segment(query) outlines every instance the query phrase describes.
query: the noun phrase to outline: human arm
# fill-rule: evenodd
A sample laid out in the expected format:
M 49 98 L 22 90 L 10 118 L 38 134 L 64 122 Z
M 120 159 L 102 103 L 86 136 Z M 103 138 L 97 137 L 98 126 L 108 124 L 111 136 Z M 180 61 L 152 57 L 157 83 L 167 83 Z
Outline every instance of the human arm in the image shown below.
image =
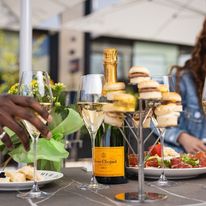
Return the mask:
M 51 117 L 45 109 L 37 102 L 32 98 L 30 97 L 26 97 L 15 95 L 0 95 L 0 133 L 4 132 L 3 131 L 3 127 L 7 127 L 16 133 L 23 145 L 26 150 L 29 150 L 29 138 L 28 134 L 23 127 L 19 124 L 19 120 L 24 119 L 28 121 L 32 124 L 39 130 L 42 135 L 50 139 L 51 135 L 51 134 L 48 128 L 34 113 L 35 112 L 39 114 L 44 119 L 49 122 L 51 121 Z M 9 148 L 12 148 L 12 142 L 8 134 L 6 133 L 2 139 L 1 139 L 4 144 Z
M 181 96 L 182 101 L 181 102 L 183 110 L 183 112 L 180 112 L 179 119 L 178 117 L 178 122 L 177 126 L 168 128 L 166 130 L 164 138 L 166 143 L 168 143 L 172 145 L 181 150 L 184 150 L 182 149 L 180 144 L 177 140 L 180 134 L 184 132 L 186 132 L 186 128 L 185 124 L 186 120 L 185 118 L 184 111 L 186 109 L 187 105 L 187 79 L 185 79 L 188 77 L 183 75 L 178 83 L 179 87 L 179 91 L 178 92 Z M 175 72 L 172 76 L 172 84 L 171 91 L 176 91 L 176 76 Z
M 185 132 L 184 132 L 180 134 L 177 141 L 182 145 L 187 153 L 194 153 L 200 151 L 204 151 L 205 153 L 206 149 L 206 145 L 205 147 L 204 142 L 196 137 L 193 136 Z
M 204 143 L 200 140 L 202 135 L 201 133 L 202 129 L 202 126 L 204 119 L 203 115 L 201 113 L 201 109 L 199 106 L 199 99 L 198 101 L 195 85 L 192 76 L 188 73 L 186 73 L 182 75 L 179 83 L 180 87 L 180 93 L 182 98 L 183 112 L 181 112 L 181 114 L 179 118 L 179 122 L 177 127 L 168 129 L 165 136 L 165 140 L 169 143 L 171 143 L 179 147 L 181 146 L 187 152 L 193 152 L 202 151 L 206 149 Z

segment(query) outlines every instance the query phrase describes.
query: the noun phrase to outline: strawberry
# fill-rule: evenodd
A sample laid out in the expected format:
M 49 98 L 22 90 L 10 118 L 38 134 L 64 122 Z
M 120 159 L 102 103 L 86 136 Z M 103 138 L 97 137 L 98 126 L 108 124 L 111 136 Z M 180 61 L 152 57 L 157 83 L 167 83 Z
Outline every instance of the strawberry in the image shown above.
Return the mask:
M 148 159 L 145 163 L 145 167 L 158 167 L 158 159 L 156 158 L 151 158 L 153 159 Z
M 153 146 L 151 146 L 147 149 L 149 149 L 149 153 L 152 157 L 153 156 L 157 154 L 160 158 L 161 156 L 161 152 L 162 154 L 161 149 L 161 144 L 160 143 L 156 144 L 153 148 Z

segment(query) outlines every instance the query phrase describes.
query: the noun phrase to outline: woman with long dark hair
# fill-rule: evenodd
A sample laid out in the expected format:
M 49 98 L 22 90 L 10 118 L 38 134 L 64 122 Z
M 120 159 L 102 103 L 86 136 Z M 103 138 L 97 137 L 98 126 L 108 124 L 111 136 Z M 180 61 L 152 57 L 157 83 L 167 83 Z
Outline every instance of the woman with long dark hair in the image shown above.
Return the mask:
M 169 129 L 166 131 L 165 142 L 171 146 L 178 151 L 193 153 L 199 151 L 206 151 L 206 118 L 203 112 L 201 101 L 204 82 L 206 75 L 206 18 L 205 18 L 202 29 L 199 35 L 195 45 L 190 59 L 185 62 L 184 66 L 180 66 L 176 65 L 172 67 L 171 72 L 174 76 L 174 80 L 176 83 L 176 91 L 179 92 L 182 97 L 183 111 L 179 119 L 179 126 L 176 128 Z

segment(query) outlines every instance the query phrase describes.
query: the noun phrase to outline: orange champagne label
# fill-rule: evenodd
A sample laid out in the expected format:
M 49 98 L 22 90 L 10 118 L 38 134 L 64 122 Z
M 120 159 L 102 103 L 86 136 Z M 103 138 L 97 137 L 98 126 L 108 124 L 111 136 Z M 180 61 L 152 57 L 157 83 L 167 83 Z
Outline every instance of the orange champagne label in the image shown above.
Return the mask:
M 94 150 L 94 172 L 95 176 L 113 177 L 118 176 L 124 176 L 125 171 L 124 166 L 124 147 L 122 146 L 118 147 L 95 147 Z

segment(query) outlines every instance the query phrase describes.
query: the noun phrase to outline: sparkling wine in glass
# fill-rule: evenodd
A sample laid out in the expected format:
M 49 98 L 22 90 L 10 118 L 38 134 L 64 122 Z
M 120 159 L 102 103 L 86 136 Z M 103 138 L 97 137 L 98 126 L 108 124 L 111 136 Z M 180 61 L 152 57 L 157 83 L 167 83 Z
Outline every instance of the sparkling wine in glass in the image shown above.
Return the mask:
M 50 82 L 49 75 L 44 71 L 25 71 L 24 73 L 23 71 L 19 84 L 19 95 L 26 96 L 31 96 L 37 101 L 49 112 L 51 111 L 52 106 L 53 102 L 53 98 L 52 91 L 50 87 Z M 34 177 L 34 182 L 32 188 L 29 192 L 25 193 L 21 193 L 17 195 L 18 197 L 23 198 L 44 198 L 48 196 L 49 194 L 40 190 L 38 186 L 36 171 L 37 171 L 37 145 L 40 134 L 40 133 L 36 127 L 32 125 L 29 121 L 25 120 L 22 120 L 22 123 L 28 132 L 32 140 L 33 154 Z M 41 116 L 36 113 L 35 114 L 45 125 L 47 122 Z
M 80 86 L 78 94 L 78 107 L 85 124 L 86 127 L 89 133 L 91 138 L 92 152 L 92 176 L 89 184 L 79 186 L 81 187 L 79 188 L 85 190 L 90 189 L 94 189 L 94 190 L 107 188 L 108 186 L 103 185 L 98 183 L 95 177 L 94 170 L 94 156 L 95 140 L 97 132 L 104 119 L 104 113 L 102 109 L 104 103 L 102 95 L 102 91 L 104 82 L 104 76 L 100 74 L 88 74 L 90 75 L 85 75 L 81 77 L 80 82 Z

